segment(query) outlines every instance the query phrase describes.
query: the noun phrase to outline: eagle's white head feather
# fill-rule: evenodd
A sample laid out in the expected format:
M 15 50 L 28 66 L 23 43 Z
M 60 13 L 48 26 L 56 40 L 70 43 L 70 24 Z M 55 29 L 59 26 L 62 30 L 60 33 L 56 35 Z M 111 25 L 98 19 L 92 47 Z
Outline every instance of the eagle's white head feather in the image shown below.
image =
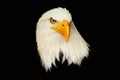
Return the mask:
M 66 8 L 62 8 L 58 7 L 60 8 L 55 8 L 48 11 L 44 13 L 38 21 L 36 29 L 36 39 L 38 51 L 41 58 L 42 64 L 45 67 L 46 71 L 51 69 L 52 65 L 52 64 L 56 66 L 55 64 L 55 60 L 56 58 L 59 62 L 59 53 L 61 52 L 63 53 L 63 57 L 62 61 L 63 63 L 65 59 L 68 60 L 68 64 L 72 64 L 71 63 L 80 65 L 81 62 L 83 58 L 88 56 L 88 54 L 89 50 L 88 45 L 77 30 L 72 20 L 72 17 L 68 10 L 64 9 Z M 63 29 L 64 27 L 64 31 Z

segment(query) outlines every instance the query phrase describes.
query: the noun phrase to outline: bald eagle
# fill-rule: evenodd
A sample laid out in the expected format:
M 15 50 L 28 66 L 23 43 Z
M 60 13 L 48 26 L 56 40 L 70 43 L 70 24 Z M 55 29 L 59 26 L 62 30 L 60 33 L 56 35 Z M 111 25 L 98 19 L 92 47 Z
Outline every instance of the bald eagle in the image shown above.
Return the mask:
M 89 45 L 82 37 L 75 26 L 73 20 L 72 22 L 72 17 L 69 11 L 65 8 L 58 7 L 50 10 L 44 13 L 39 19 L 37 23 L 36 30 L 36 40 L 38 52 L 40 56 L 42 64 L 46 71 L 50 70 L 52 66 L 52 63 L 55 67 L 56 66 L 55 61 L 56 58 L 59 62 L 60 60 L 59 58 L 61 51 L 63 55 L 62 62 L 62 63 L 66 60 L 68 61 L 68 65 L 72 64 L 71 63 L 75 64 L 80 65 L 81 62 L 83 58 L 88 56 L 89 50 Z

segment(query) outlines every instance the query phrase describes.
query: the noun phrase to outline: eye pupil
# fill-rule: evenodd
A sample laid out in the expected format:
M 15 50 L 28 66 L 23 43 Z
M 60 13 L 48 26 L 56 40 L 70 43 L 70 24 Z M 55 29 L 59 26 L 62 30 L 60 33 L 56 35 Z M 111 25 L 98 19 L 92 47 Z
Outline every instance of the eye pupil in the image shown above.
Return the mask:
M 56 21 L 56 20 L 52 18 L 50 18 L 50 21 L 53 25 Z

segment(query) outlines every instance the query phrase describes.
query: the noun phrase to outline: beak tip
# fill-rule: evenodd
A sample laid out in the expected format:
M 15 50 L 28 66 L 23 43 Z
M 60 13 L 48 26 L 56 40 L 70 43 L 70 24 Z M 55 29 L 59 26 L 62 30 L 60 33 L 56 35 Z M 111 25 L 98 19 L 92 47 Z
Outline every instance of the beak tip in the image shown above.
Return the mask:
M 66 37 L 66 42 L 70 41 L 69 40 L 69 36 Z

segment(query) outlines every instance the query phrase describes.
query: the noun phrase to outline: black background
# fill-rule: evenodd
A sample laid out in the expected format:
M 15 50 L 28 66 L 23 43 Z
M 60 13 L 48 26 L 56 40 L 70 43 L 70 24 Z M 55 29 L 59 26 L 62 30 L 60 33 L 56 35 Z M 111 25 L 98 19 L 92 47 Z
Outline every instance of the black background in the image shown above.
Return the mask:
M 5 37 L 6 41 L 5 43 L 9 44 L 9 46 L 5 46 L 5 48 L 8 49 L 3 51 L 7 54 L 5 54 L 5 58 L 3 59 L 5 68 L 4 71 L 3 71 L 5 75 L 10 75 L 11 74 L 10 78 L 20 79 L 20 78 L 24 79 L 39 80 L 55 80 L 74 79 L 82 80 L 83 79 L 87 80 L 92 79 L 98 80 L 99 79 L 106 79 L 110 77 L 114 77 L 113 74 L 116 74 L 115 65 L 112 59 L 117 56 L 110 54 L 112 53 L 110 48 L 107 48 L 109 43 L 104 37 L 108 38 L 108 35 L 109 29 L 106 30 L 105 27 L 107 27 L 108 20 L 109 18 L 110 20 L 108 11 L 110 7 L 108 2 L 101 1 L 90 1 L 70 0 L 33 0 L 28 1 L 7 1 L 3 7 L 3 11 L 5 15 L 3 20 L 5 21 L 4 26 L 8 26 L 3 30 L 9 33 L 5 34 L 8 37 Z M 52 70 L 46 73 L 44 69 L 41 65 L 40 57 L 39 56 L 37 51 L 36 42 L 35 36 L 36 24 L 38 20 L 44 12 L 57 7 L 61 7 L 66 8 L 71 12 L 73 19 L 74 22 L 78 30 L 86 41 L 87 41 L 90 46 L 90 50 L 89 57 L 84 59 L 81 64 L 80 66 L 74 65 L 67 66 L 67 62 L 66 61 L 64 64 L 60 64 L 62 63 L 56 61 L 57 67 L 57 68 L 53 66 Z

